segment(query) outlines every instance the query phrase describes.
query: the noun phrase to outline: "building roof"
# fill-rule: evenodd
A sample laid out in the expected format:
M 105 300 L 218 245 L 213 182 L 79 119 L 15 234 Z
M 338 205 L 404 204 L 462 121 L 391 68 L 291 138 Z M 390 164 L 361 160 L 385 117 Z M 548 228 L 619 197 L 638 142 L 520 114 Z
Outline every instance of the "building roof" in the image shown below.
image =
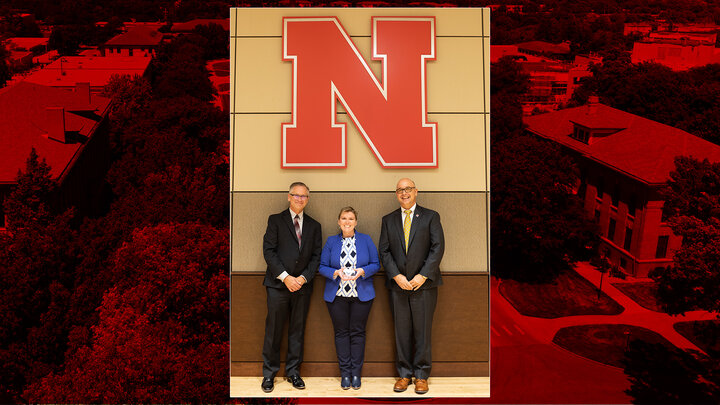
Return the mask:
M 225 19 L 196 19 L 186 22 L 179 23 L 175 23 L 172 25 L 171 32 L 190 32 L 196 27 L 200 25 L 207 25 L 211 23 L 217 24 L 221 26 L 224 30 L 229 31 L 229 18 Z
M 563 63 L 555 61 L 549 61 L 533 62 L 527 61 L 529 62 L 521 62 L 520 65 L 523 69 L 528 72 L 567 72 L 571 70 L 575 65 L 568 63 Z
M 32 73 L 24 80 L 34 83 L 55 87 L 74 87 L 77 82 L 90 82 L 91 87 L 96 88 L 105 86 L 113 74 L 126 74 L 131 76 L 144 74 L 150 64 L 151 58 L 140 56 L 127 57 L 121 56 L 107 57 L 63 56 L 41 69 Z
M 551 54 L 570 54 L 570 47 L 568 43 L 553 44 L 548 42 L 540 41 L 531 41 L 517 44 L 518 50 L 525 50 L 533 52 Z
M 159 45 L 163 38 L 163 34 L 159 32 L 156 26 L 152 25 L 137 25 L 131 27 L 124 33 L 118 35 L 112 38 L 105 43 L 104 46 L 110 45 L 115 46 L 155 46 Z
M 8 58 L 10 62 L 15 62 L 23 60 L 21 59 L 29 58 L 31 59 L 33 55 L 32 52 L 28 51 L 10 51 L 9 54 L 9 58 Z
M 33 48 L 37 46 L 47 46 L 50 38 L 14 37 L 8 39 L 10 49 L 24 50 L 29 51 Z
M 669 178 L 669 173 L 675 169 L 674 160 L 676 156 L 691 156 L 700 160 L 707 158 L 712 162 L 720 162 L 720 146 L 676 128 L 663 124 L 598 103 L 523 118 L 529 130 L 537 135 L 554 141 L 572 149 L 593 160 L 646 183 L 657 184 L 666 182 Z M 620 130 L 611 134 L 591 139 L 589 145 L 570 137 L 574 127 L 573 122 L 589 128 Z
M 51 177 L 57 179 L 62 176 L 84 144 L 79 142 L 70 142 L 64 143 L 48 138 L 49 124 L 46 108 L 53 107 L 64 107 L 65 131 L 74 132 L 88 138 L 92 137 L 97 124 L 106 115 L 110 100 L 99 96 L 88 97 L 87 92 L 59 89 L 25 82 L 0 90 L 0 128 L 0 183 L 15 183 L 18 170 L 25 170 L 27 160 L 32 148 L 35 148 L 40 158 L 44 158 L 51 167 Z

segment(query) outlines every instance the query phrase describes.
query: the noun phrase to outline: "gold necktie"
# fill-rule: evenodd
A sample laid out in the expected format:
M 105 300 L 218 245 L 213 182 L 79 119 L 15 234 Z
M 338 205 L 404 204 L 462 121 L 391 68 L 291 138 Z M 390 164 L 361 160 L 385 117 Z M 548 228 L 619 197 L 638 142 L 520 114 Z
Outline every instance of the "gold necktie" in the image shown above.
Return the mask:
M 409 241 L 409 237 L 411 225 L 412 215 L 412 211 L 410 210 L 405 210 L 405 217 L 403 226 L 404 230 L 405 246 L 406 254 L 408 250 Z

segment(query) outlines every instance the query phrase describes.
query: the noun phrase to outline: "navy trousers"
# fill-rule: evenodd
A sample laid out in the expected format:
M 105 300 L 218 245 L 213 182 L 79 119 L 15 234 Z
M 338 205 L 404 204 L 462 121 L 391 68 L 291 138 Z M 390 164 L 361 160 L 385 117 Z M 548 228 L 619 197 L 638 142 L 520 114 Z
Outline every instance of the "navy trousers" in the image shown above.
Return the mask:
M 364 358 L 366 331 L 366 325 L 373 300 L 363 302 L 356 297 L 335 297 L 334 302 L 326 302 L 334 327 L 335 343 L 339 366 L 342 377 L 361 376 Z

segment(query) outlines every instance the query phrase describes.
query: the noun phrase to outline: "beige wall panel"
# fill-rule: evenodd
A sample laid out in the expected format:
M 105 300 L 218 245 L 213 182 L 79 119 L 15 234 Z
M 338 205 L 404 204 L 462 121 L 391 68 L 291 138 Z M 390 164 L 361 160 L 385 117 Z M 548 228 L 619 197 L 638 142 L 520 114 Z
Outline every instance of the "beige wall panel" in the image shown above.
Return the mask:
M 490 152 L 491 148 L 490 141 L 491 137 L 490 134 L 491 128 L 490 130 L 492 117 L 489 113 L 485 117 L 485 132 L 487 135 L 485 138 L 485 144 L 486 146 L 485 155 L 488 162 L 490 161 Z M 490 179 L 490 175 L 489 164 L 488 169 L 485 173 L 486 179 L 486 183 L 487 191 L 490 192 L 492 187 Z
M 484 8 L 483 11 L 482 16 L 483 26 L 482 35 L 485 36 L 489 37 L 491 35 L 490 30 L 491 23 L 490 18 L 491 20 L 491 14 L 489 8 Z
M 484 72 L 483 56 L 489 59 L 489 55 L 483 52 L 483 38 L 473 37 L 455 37 L 451 38 L 436 38 L 437 60 L 427 62 L 427 78 L 428 112 L 484 112 L 484 92 L 482 77 L 489 78 L 489 72 Z M 292 62 L 282 61 L 282 38 L 237 38 L 232 40 L 237 45 L 234 63 L 238 73 L 233 99 L 233 112 L 266 112 L 287 113 L 291 112 L 292 94 Z M 352 40 L 376 77 L 381 79 L 382 63 L 371 59 L 372 53 L 370 37 L 356 37 Z M 345 111 L 339 102 L 337 112 Z
M 235 101 L 236 97 L 232 95 L 237 93 L 234 87 L 238 84 L 235 82 L 237 75 L 235 67 L 237 66 L 238 62 L 236 58 L 236 48 L 237 39 L 231 37 L 229 43 L 229 48 L 231 57 L 230 62 L 229 75 L 230 79 L 229 84 L 230 85 L 229 110 L 231 112 L 236 110 Z
M 484 68 L 484 75 L 483 79 L 484 83 L 484 88 L 488 90 L 484 94 L 485 102 L 483 106 L 484 111 L 491 111 L 490 104 L 490 71 L 489 64 L 485 70 Z M 490 55 L 491 49 L 490 42 L 490 38 L 483 38 L 483 50 L 484 60 L 489 61 L 491 56 Z
M 292 101 L 292 63 L 282 61 L 282 38 L 236 38 L 237 46 L 236 60 L 237 80 L 236 90 L 232 98 L 235 100 L 235 108 L 232 112 L 267 112 L 290 113 Z M 279 126 L 273 131 L 279 135 L 280 128 Z
M 229 120 L 230 136 L 229 161 L 230 166 L 229 167 L 229 181 L 230 191 L 232 191 L 234 182 L 234 176 L 235 172 L 234 167 L 235 163 L 234 155 L 235 155 L 232 141 L 235 125 L 235 120 L 232 114 Z
M 423 183 L 418 180 L 418 204 L 439 211 L 444 230 L 446 247 L 441 266 L 442 272 L 488 272 L 488 237 L 487 232 L 488 206 L 486 193 L 449 193 L 423 192 Z M 279 212 L 288 207 L 286 191 L 273 193 L 232 193 L 233 212 L 232 241 L 232 270 L 240 272 L 264 271 L 266 267 L 262 254 L 262 240 L 267 223 L 267 217 L 271 214 Z M 382 216 L 399 208 L 394 192 L 380 193 L 311 192 L 311 199 L 305 211 L 311 216 L 320 222 L 323 228 L 323 244 L 329 235 L 337 233 L 337 216 L 340 208 L 350 205 L 358 211 L 358 231 L 369 234 L 377 246 L 379 240 Z
M 483 38 L 460 37 L 462 38 L 437 38 L 436 60 L 427 64 L 428 85 L 428 112 L 485 112 L 483 104 L 484 84 L 479 78 L 483 75 L 484 66 L 482 49 L 483 45 Z M 486 72 L 489 76 L 489 66 Z
M 231 118 L 235 124 L 232 145 L 235 158 L 232 165 L 234 171 L 232 191 L 275 191 L 284 190 L 292 182 L 302 178 L 315 191 L 343 190 L 348 191 L 383 191 L 393 189 L 399 178 L 409 176 L 419 182 L 425 191 L 487 191 L 486 174 L 489 163 L 486 157 L 487 136 L 484 114 L 429 114 L 429 121 L 438 123 L 438 169 L 383 169 L 352 122 L 347 124 L 347 169 L 281 169 L 281 123 L 290 121 L 290 114 L 234 114 Z M 338 122 L 347 122 L 349 117 L 345 114 L 338 114 Z
M 236 27 L 237 25 L 237 19 L 238 9 L 236 8 L 230 8 L 230 14 L 229 33 L 231 38 L 237 35 Z
M 237 36 L 282 36 L 282 17 L 289 16 L 307 16 L 311 17 L 324 16 L 337 16 L 340 22 L 349 35 L 354 36 L 364 35 L 368 37 L 371 33 L 371 16 L 436 16 L 436 36 L 483 36 L 483 30 L 482 22 L 486 20 L 489 27 L 489 10 L 480 8 L 375 8 L 362 9 L 340 8 L 240 8 L 237 13 Z M 488 17 L 483 18 L 483 14 Z
M 233 141 L 235 128 L 233 115 L 230 113 L 229 122 L 230 146 L 229 150 L 230 168 L 229 179 L 231 192 L 234 181 L 234 175 L 235 171 L 233 168 L 235 160 L 234 159 Z M 236 73 L 233 65 L 237 62 L 231 58 L 229 72 L 230 76 L 229 87 L 230 85 L 229 111 L 234 111 L 235 106 L 235 102 L 233 94 L 235 91 L 233 87 L 236 85 L 235 81 Z M 230 50 L 230 55 L 235 56 L 235 39 L 230 38 L 229 46 Z M 234 18 L 235 13 L 233 8 L 231 11 L 231 17 Z M 232 21 L 231 20 L 231 31 L 233 26 Z

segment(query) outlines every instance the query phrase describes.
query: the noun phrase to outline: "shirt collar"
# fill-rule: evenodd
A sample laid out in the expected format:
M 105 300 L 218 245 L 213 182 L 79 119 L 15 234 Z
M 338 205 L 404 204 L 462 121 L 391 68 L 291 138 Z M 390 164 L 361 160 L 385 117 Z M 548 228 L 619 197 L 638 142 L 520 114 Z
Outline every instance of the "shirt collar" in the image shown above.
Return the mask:
M 413 215 L 417 206 L 417 203 L 416 203 L 410 208 L 411 214 L 412 215 Z M 401 207 L 400 206 L 401 213 L 403 216 L 405 212 L 405 208 Z
M 302 211 L 298 214 L 297 214 L 290 208 L 288 208 L 289 211 L 292 219 L 294 219 L 296 215 L 300 217 L 297 219 L 302 220 L 304 217 L 304 211 Z

